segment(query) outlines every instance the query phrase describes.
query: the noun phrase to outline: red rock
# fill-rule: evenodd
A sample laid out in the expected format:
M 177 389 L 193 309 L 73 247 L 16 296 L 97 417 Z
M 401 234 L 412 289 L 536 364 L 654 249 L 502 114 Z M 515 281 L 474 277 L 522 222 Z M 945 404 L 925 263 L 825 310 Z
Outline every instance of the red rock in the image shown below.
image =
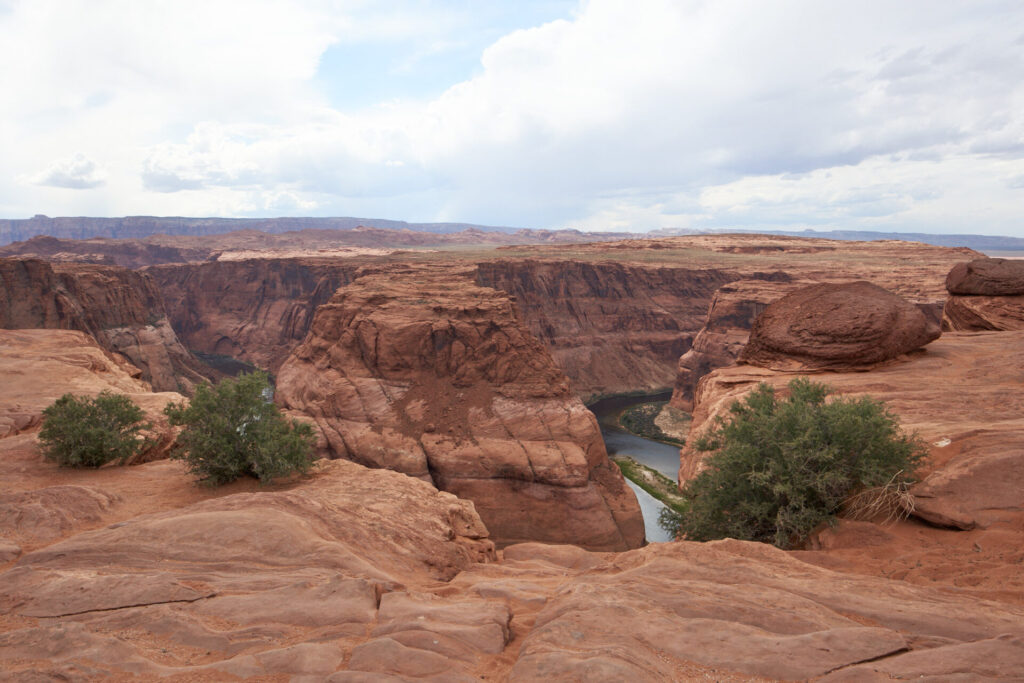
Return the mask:
M 918 307 L 871 283 L 859 281 L 842 284 L 819 284 L 801 288 L 772 303 L 756 320 L 748 343 L 737 360 L 742 363 L 781 370 L 833 370 L 870 366 L 919 348 L 940 336 L 939 326 L 927 318 Z
M 316 308 L 327 301 L 338 287 L 351 281 L 358 265 L 346 260 L 306 258 L 302 259 L 261 259 L 153 267 L 144 270 L 158 284 L 165 301 L 169 318 L 178 334 L 190 348 L 197 351 L 242 359 L 275 373 L 291 351 L 306 336 Z
M 982 258 L 958 264 L 951 269 L 946 279 L 946 287 L 949 293 L 955 295 L 1010 296 L 1024 295 L 1024 260 L 993 258 Z
M 317 311 L 309 336 L 279 371 L 278 400 L 289 409 L 312 416 L 324 434 L 332 455 L 429 479 L 440 488 L 474 501 L 493 538 L 500 544 L 531 540 L 574 543 L 594 549 L 623 549 L 643 544 L 643 528 L 638 504 L 616 468 L 608 460 L 595 418 L 569 390 L 568 383 L 540 342 L 521 326 L 514 306 L 504 293 L 473 285 L 467 276 L 450 268 L 396 267 L 380 271 L 368 270 Z
M 943 329 L 955 331 L 980 331 L 1019 330 L 1024 329 L 1024 296 L 960 296 L 952 295 L 947 299 L 943 312 Z
M 160 294 L 152 280 L 136 272 L 117 267 L 80 264 L 53 264 L 31 259 L 0 259 L 0 328 L 13 329 L 20 328 L 75 329 L 91 334 L 106 350 L 123 354 L 140 370 L 141 377 L 159 391 L 182 391 L 188 393 L 196 383 L 207 381 L 210 370 L 196 359 L 182 346 L 168 320 Z

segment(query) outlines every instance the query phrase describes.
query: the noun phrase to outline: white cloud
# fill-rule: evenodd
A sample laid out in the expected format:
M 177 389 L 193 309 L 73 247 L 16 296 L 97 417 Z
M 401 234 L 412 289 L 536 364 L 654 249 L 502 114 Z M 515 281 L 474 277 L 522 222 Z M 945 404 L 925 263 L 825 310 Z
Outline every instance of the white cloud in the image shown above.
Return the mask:
M 124 1 L 36 0 L 14 3 L 0 18 L 0 61 L 19 67 L 0 71 L 0 140 L 0 211 L 23 213 L 189 213 L 241 215 L 287 212 L 456 220 L 537 227 L 571 225 L 597 229 L 779 225 L 1016 233 L 1024 135 L 1024 7 L 1009 1 L 935 3 L 930 1 L 840 3 L 667 0 L 590 0 L 558 20 L 505 34 L 481 53 L 473 75 L 426 102 L 412 97 L 347 109 L 325 93 L 317 64 L 331 45 L 381 46 L 417 42 L 396 68 L 407 72 L 428 54 L 462 44 L 468 20 L 437 3 L 380 5 L 356 0 L 145 3 Z M 66 159 L 75 151 L 106 175 L 61 174 L 56 164 L 39 175 L 39 159 Z M 54 180 L 78 178 L 90 192 L 68 193 L 32 183 L 51 172 Z
M 102 186 L 105 182 L 104 176 L 94 162 L 79 153 L 69 158 L 62 159 L 54 162 L 43 171 L 35 175 L 32 180 L 35 184 L 68 189 L 90 189 Z

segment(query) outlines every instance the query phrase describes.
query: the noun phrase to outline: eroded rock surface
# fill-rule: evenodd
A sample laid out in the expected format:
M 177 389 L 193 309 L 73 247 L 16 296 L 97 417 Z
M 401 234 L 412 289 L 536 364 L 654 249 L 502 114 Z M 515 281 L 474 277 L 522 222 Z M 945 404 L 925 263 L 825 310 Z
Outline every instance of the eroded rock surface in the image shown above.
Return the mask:
M 433 482 L 440 488 L 474 501 L 494 539 L 502 544 L 528 540 L 575 543 L 589 548 L 622 550 L 643 543 L 643 527 L 638 504 L 616 468 L 608 460 L 595 418 L 569 390 L 569 383 L 539 341 L 521 325 L 513 303 L 504 293 L 474 285 L 470 269 L 400 266 L 366 271 L 317 310 L 309 335 L 282 367 L 278 377 L 278 401 L 288 408 L 313 417 L 325 436 L 330 455 L 403 472 Z
M 196 359 L 182 346 L 169 321 L 159 292 L 151 279 L 137 272 L 114 266 L 64 263 L 52 264 L 34 259 L 0 258 L 0 328 L 13 329 L 23 328 L 76 329 L 90 334 L 107 350 L 123 354 L 140 370 L 140 376 L 158 391 L 190 391 L 194 385 L 207 380 L 211 370 Z
M 919 348 L 939 337 L 941 328 L 917 307 L 898 296 L 869 282 L 858 282 L 810 285 L 791 292 L 768 306 L 755 322 L 748 343 L 737 360 L 742 363 L 780 370 L 834 370 L 871 366 Z

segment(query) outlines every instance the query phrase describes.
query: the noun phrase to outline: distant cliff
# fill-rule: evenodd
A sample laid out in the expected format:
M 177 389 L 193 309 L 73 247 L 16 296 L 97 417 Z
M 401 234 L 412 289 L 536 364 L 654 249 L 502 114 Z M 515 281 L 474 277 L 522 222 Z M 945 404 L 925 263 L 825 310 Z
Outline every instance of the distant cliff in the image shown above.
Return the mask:
M 395 230 L 405 229 L 434 233 L 450 233 L 473 229 L 491 232 L 514 233 L 517 228 L 479 226 L 466 223 L 407 223 L 402 221 L 348 217 L 291 217 L 240 219 L 234 218 L 158 217 L 149 216 L 105 217 L 52 217 L 37 215 L 29 219 L 0 219 L 0 245 L 26 240 L 38 235 L 70 239 L 86 239 L 95 237 L 118 238 L 141 238 L 156 234 L 200 236 L 214 235 L 243 230 L 255 230 L 272 233 L 309 229 L 348 230 L 361 226 Z

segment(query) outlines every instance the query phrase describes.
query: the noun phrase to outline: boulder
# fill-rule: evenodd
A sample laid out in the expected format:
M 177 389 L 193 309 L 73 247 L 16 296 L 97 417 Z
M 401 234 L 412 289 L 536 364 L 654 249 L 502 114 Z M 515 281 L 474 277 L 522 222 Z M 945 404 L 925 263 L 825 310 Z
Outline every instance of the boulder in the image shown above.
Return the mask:
M 982 258 L 955 265 L 946 277 L 946 288 L 949 293 L 955 295 L 1005 296 L 1024 295 L 1024 260 L 993 258 Z
M 921 347 L 941 336 L 940 327 L 913 304 L 865 280 L 847 283 L 811 285 L 790 293 L 768 306 L 755 322 L 747 345 L 737 360 L 741 363 L 780 370 L 837 370 L 870 367 Z

